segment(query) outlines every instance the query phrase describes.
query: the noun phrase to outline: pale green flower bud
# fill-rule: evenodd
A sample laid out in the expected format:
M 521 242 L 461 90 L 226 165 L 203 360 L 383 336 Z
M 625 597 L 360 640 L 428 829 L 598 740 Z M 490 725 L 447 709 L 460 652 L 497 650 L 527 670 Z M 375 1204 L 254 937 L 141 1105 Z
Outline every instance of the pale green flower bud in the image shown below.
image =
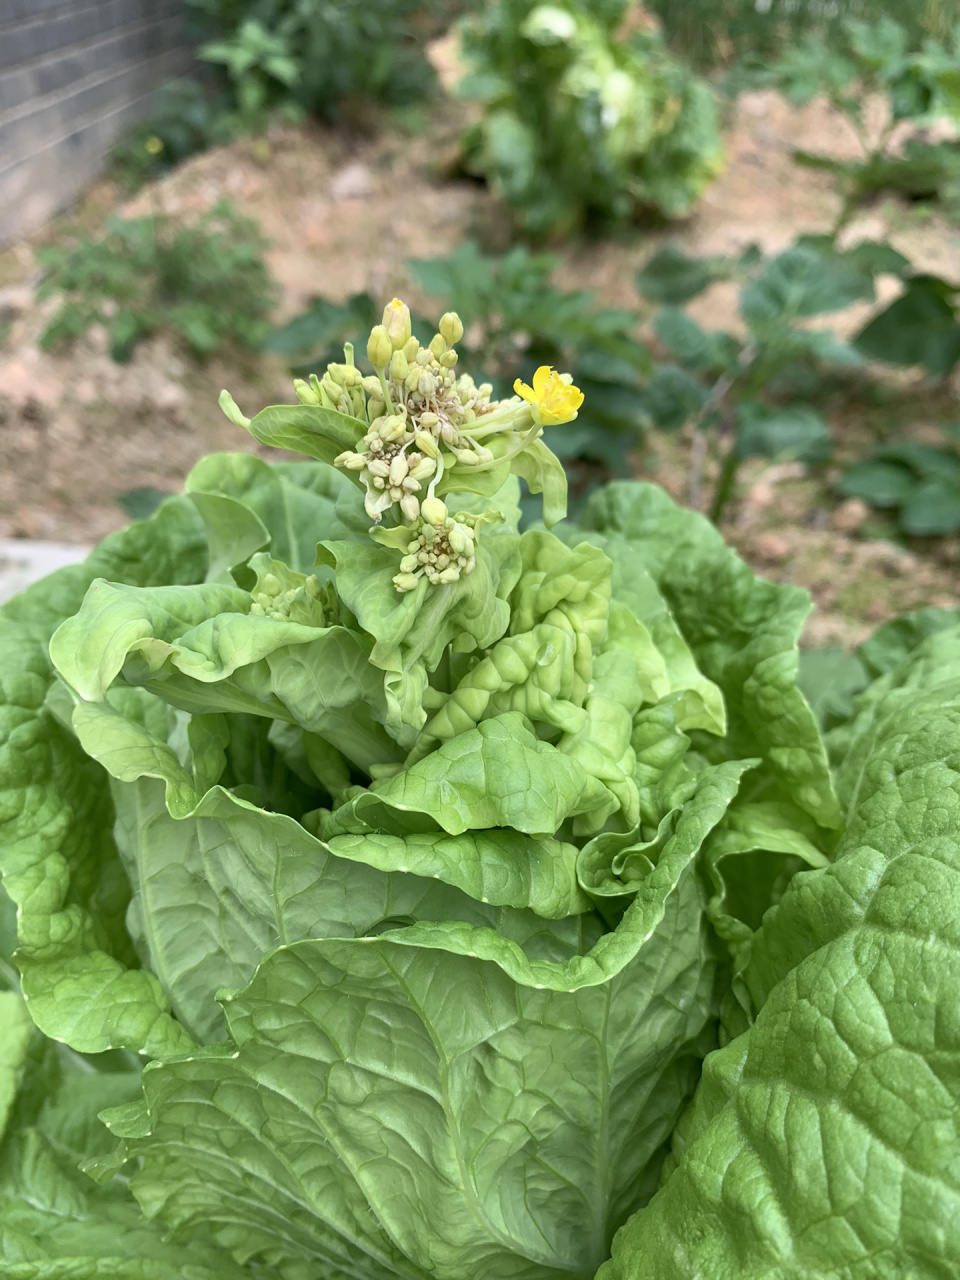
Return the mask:
M 302 379 L 295 379 L 293 384 L 299 403 L 306 405 L 314 406 L 320 404 L 320 396 L 310 386 L 307 382 Z
M 367 345 L 367 358 L 376 369 L 385 369 L 389 364 L 393 350 L 393 345 L 385 327 L 381 324 L 373 327 Z
M 457 566 L 449 566 L 441 571 L 436 580 L 443 584 L 451 584 L 459 580 L 461 569 Z
M 434 358 L 432 354 L 428 348 L 419 348 L 414 362 L 422 368 L 426 368 L 433 362 Z
M 457 450 L 456 455 L 457 461 L 463 465 L 470 466 L 474 466 L 478 464 L 480 460 L 476 452 L 469 448 Z
M 416 554 L 408 554 L 401 559 L 400 564 L 400 568 L 401 572 L 415 572 L 419 567 L 419 562 Z
M 429 432 L 421 430 L 416 433 L 415 442 L 417 449 L 431 459 L 436 459 L 439 454 L 439 448 L 435 439 Z M 423 426 L 423 419 L 429 415 L 421 415 L 420 421 Z M 436 416 L 431 414 L 430 417 L 437 421 Z
M 458 362 L 459 356 L 455 350 L 449 350 L 439 357 L 439 362 L 443 368 L 448 369 L 454 368 Z
M 398 453 L 393 458 L 390 463 L 389 470 L 389 478 L 392 486 L 400 486 L 410 470 L 407 461 L 403 455 Z
M 307 594 L 317 600 L 321 594 L 320 584 L 315 574 L 307 577 L 304 583 L 304 588 Z
M 463 336 L 464 327 L 457 313 L 447 312 L 441 318 L 437 327 L 448 345 L 452 346 L 459 342 Z
M 390 466 L 384 459 L 372 459 L 367 462 L 367 469 L 372 476 L 381 478 L 385 480 L 390 476 Z
M 399 299 L 395 297 L 384 309 L 382 317 L 382 326 L 389 337 L 394 351 L 402 349 L 411 337 L 411 319 L 409 307 Z
M 473 448 L 480 463 L 489 463 L 494 461 L 494 454 L 490 449 L 476 443 Z
M 453 551 L 460 555 L 473 554 L 473 538 L 471 532 L 463 526 L 455 523 L 448 533 L 448 541 Z
M 431 353 L 438 361 L 447 352 L 447 344 L 442 335 L 438 333 L 434 335 L 429 345 L 429 349 Z
M 367 457 L 357 452 L 346 451 L 338 455 L 334 460 L 334 466 L 341 467 L 351 470 L 362 470 L 367 464 Z
M 262 582 L 262 589 L 268 595 L 275 598 L 281 594 L 282 588 L 280 581 L 273 573 L 267 573 Z
M 369 400 L 367 406 L 367 414 L 368 420 L 372 423 L 384 413 L 386 407 L 382 399 L 377 398 Z
M 419 425 L 425 430 L 432 430 L 439 422 L 439 417 L 434 411 L 424 411 L 419 418 Z
M 417 364 L 411 367 L 409 374 L 404 381 L 404 385 L 407 391 L 412 393 L 418 390 L 421 373 L 421 369 Z
M 369 375 L 362 378 L 361 385 L 368 395 L 375 397 L 380 397 L 381 391 L 379 380 L 375 375 Z
M 428 478 L 433 475 L 436 469 L 436 464 L 432 458 L 423 458 L 409 472 L 409 478 L 415 481 L 420 481 Z
M 386 420 L 379 428 L 379 434 L 382 440 L 393 443 L 402 439 L 406 433 L 406 422 L 404 418 L 398 415 L 389 417 Z
M 409 364 L 402 350 L 395 350 L 391 358 L 389 368 L 389 375 L 391 379 L 400 382 L 404 381 L 409 371 Z
M 435 394 L 437 384 L 434 375 L 427 371 L 425 371 L 420 374 L 418 382 L 418 389 L 421 395 L 429 398 Z
M 416 361 L 417 355 L 421 349 L 419 341 L 415 337 L 411 337 L 403 346 L 402 351 L 409 363 Z
M 484 400 L 489 398 L 493 391 L 493 387 L 491 383 L 482 383 L 477 389 L 477 394 L 480 399 Z
M 418 500 L 411 492 L 400 500 L 400 509 L 403 516 L 407 521 L 414 522 L 419 518 L 420 512 L 420 505 Z
M 393 577 L 393 582 L 397 590 L 403 592 L 407 592 L 415 589 L 418 582 L 418 578 L 414 573 L 408 572 L 402 572 Z
M 265 610 L 260 604 L 255 601 L 251 606 L 250 613 L 255 616 L 265 616 Z
M 439 499 L 435 497 L 428 497 L 421 504 L 421 513 L 423 517 L 430 525 L 437 526 L 442 525 L 448 516 L 448 510 L 445 504 Z

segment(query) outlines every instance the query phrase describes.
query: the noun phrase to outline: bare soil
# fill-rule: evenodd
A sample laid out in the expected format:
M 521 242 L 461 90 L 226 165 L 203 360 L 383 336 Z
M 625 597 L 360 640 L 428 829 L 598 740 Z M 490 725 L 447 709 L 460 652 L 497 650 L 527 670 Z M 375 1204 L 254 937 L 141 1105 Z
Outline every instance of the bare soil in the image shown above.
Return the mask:
M 36 247 L 78 224 L 94 231 L 108 210 L 134 217 L 157 209 L 189 218 L 227 195 L 241 212 L 258 220 L 270 242 L 268 262 L 282 290 L 276 320 L 297 314 L 316 293 L 338 300 L 365 289 L 385 299 L 399 292 L 416 308 L 436 309 L 409 280 L 407 260 L 444 254 L 469 235 L 496 249 L 507 244 L 511 222 L 488 191 L 475 183 L 449 180 L 450 161 L 466 118 L 464 108 L 445 103 L 414 132 L 388 120 L 375 136 L 358 137 L 312 125 L 288 127 L 198 156 L 127 202 L 110 182 L 99 182 L 76 211 L 0 257 L 0 353 L 0 536 L 89 543 L 127 522 L 117 497 L 141 486 L 175 491 L 196 459 L 213 450 L 257 447 L 220 416 L 217 393 L 228 386 L 245 413 L 292 397 L 287 369 L 279 358 L 232 350 L 200 366 L 164 336 L 142 344 L 127 366 L 110 359 L 104 333 L 95 331 L 69 348 L 43 353 L 36 344 L 55 303 L 35 304 Z M 887 531 L 862 504 L 833 495 L 830 474 L 810 475 L 801 464 L 746 466 L 723 532 L 755 568 L 773 578 L 807 586 L 817 605 L 805 642 L 854 645 L 884 619 L 906 608 L 957 603 L 960 585 L 960 539 L 943 539 L 898 546 L 880 536 Z M 694 252 L 729 253 L 756 242 L 769 252 L 785 247 L 800 233 L 828 230 L 839 206 L 828 176 L 796 166 L 789 153 L 795 145 L 849 156 L 857 147 L 844 122 L 822 102 L 798 111 L 770 92 L 741 96 L 727 124 L 728 166 L 689 221 L 663 229 L 636 229 L 612 239 L 561 248 L 560 284 L 591 290 L 602 305 L 639 306 L 632 280 L 639 265 L 668 238 Z M 957 386 L 932 389 L 917 376 L 888 375 L 871 403 L 837 403 L 830 415 L 840 458 L 862 453 L 896 424 L 923 439 L 941 422 L 960 418 Z M 960 281 L 960 227 L 892 200 L 867 211 L 846 232 L 850 240 L 887 237 L 917 264 Z M 633 460 L 636 472 L 687 500 L 690 442 L 682 437 L 648 439 Z M 695 314 L 708 326 L 736 327 L 736 291 L 720 284 L 696 303 Z M 865 318 L 863 308 L 837 318 L 836 329 L 848 332 Z M 888 299 L 898 286 L 882 280 L 881 296 Z

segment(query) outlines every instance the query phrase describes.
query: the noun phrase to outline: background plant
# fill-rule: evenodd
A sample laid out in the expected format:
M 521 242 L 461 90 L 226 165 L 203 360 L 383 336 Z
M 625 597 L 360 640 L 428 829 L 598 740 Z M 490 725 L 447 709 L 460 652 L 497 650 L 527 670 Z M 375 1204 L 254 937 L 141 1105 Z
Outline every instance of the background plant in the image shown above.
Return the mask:
M 611 0 L 591 7 L 574 3 L 538 4 L 533 0 L 504 0 L 486 7 L 464 26 L 463 48 L 474 69 L 460 90 L 484 104 L 483 119 L 465 140 L 465 166 L 486 177 L 514 209 L 523 228 L 532 235 L 565 235 L 589 220 L 625 221 L 644 208 L 672 217 L 686 214 L 723 163 L 716 108 L 711 89 L 668 52 L 657 33 L 648 27 L 617 38 L 627 5 Z
M 799 149 L 793 154 L 800 163 L 832 172 L 844 199 L 833 230 L 838 234 L 864 200 L 887 188 L 912 198 L 942 197 L 955 201 L 960 190 L 960 150 L 953 142 L 932 142 L 916 135 L 907 138 L 900 150 L 895 142 L 904 125 L 924 126 L 942 117 L 960 120 L 960 52 L 955 31 L 939 41 L 929 37 L 920 45 L 912 44 L 906 28 L 888 17 L 873 21 L 847 20 L 830 40 L 809 33 L 787 50 L 776 64 L 762 71 L 757 79 L 781 90 L 794 105 L 803 105 L 822 94 L 846 117 L 861 148 L 861 158 L 849 161 Z M 870 120 L 867 107 L 875 94 L 885 98 L 885 117 L 879 124 Z
M 229 105 L 226 94 L 215 86 L 196 79 L 185 78 L 166 82 L 154 95 L 149 116 L 138 124 L 111 152 L 112 174 L 127 192 L 133 192 L 146 182 L 155 179 L 194 154 L 234 140 L 243 128 L 240 118 Z
M 335 3 L 313 0 L 191 0 L 196 26 L 208 42 L 201 47 L 201 57 L 214 58 L 229 69 L 240 105 L 248 101 L 258 113 L 268 106 L 292 104 L 305 113 L 328 121 L 346 112 L 363 114 L 371 103 L 396 104 L 410 102 L 432 91 L 436 79 L 423 47 L 445 9 L 431 0 L 379 0 L 374 6 L 364 0 L 339 0 Z
M 275 288 L 263 258 L 265 243 L 255 223 L 239 216 L 227 202 L 221 202 L 190 226 L 162 214 L 128 221 L 111 216 L 99 238 L 81 238 L 39 250 L 38 259 L 45 272 L 37 293 L 39 300 L 56 295 L 62 302 L 40 339 L 43 348 L 82 335 L 95 323 L 107 326 L 112 357 L 119 362 L 129 360 L 138 342 L 158 330 L 167 329 L 181 338 L 196 357 L 207 358 L 223 341 L 232 340 L 253 348 L 260 344 L 269 332 L 267 317 L 275 299 Z

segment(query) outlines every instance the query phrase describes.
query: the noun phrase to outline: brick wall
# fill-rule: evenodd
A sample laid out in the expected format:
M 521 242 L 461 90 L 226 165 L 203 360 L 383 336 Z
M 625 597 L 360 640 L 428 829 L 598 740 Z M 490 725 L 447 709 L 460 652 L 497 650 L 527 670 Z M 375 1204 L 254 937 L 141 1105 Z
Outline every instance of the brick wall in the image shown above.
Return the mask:
M 0 0 L 0 246 L 34 229 L 73 200 L 102 166 L 108 151 L 129 123 L 148 110 L 151 92 L 160 81 L 183 71 L 190 61 L 181 27 L 182 0 Z

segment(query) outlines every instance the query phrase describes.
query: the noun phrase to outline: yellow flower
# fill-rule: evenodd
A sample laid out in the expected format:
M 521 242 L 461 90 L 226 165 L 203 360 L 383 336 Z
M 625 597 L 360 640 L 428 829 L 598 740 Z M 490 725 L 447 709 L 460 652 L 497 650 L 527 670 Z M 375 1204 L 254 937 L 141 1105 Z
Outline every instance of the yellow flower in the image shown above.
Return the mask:
M 577 417 L 577 413 L 584 400 L 584 395 L 573 383 L 570 374 L 561 375 L 549 366 L 541 366 L 533 374 L 533 388 L 517 379 L 514 384 L 514 391 L 533 406 L 534 418 L 543 426 L 568 423 Z
M 151 155 L 157 155 L 164 150 L 164 142 L 156 135 L 148 137 L 144 144 L 145 150 Z

